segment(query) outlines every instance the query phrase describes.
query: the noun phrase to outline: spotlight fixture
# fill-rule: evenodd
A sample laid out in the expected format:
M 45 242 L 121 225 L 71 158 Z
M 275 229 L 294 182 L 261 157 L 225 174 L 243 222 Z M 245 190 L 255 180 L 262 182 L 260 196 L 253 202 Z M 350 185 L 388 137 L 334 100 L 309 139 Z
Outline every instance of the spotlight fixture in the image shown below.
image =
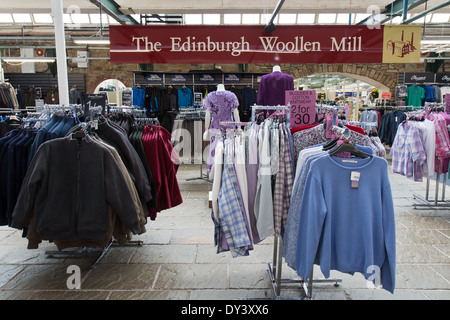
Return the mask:
M 273 22 L 280 10 L 285 0 L 279 0 L 272 14 L 271 18 L 267 24 L 264 28 L 267 33 L 269 34 L 276 30 L 276 28 Z

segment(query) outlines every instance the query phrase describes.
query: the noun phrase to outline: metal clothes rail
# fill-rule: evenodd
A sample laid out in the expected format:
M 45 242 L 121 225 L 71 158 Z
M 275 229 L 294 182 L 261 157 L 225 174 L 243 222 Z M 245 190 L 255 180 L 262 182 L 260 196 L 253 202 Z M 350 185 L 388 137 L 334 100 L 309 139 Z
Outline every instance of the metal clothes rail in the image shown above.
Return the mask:
M 434 200 L 429 199 L 430 180 L 431 179 L 427 178 L 425 197 L 415 194 L 413 194 L 414 199 L 421 201 L 418 203 L 414 203 L 413 205 L 415 209 L 431 209 L 429 208 L 438 209 L 446 209 L 450 208 L 450 201 L 445 200 L 446 187 L 447 173 L 437 174 L 436 178 L 435 187 L 435 191 Z M 443 176 L 442 183 L 442 190 L 441 199 L 439 199 L 439 190 L 440 178 L 441 174 Z
M 254 104 L 252 107 L 251 121 L 253 122 L 255 121 L 256 111 L 259 110 L 265 110 L 286 111 L 286 121 L 287 127 L 289 127 L 290 121 L 290 104 L 286 105 L 270 106 L 262 106 Z
M 334 283 L 335 287 L 339 286 L 338 283 L 342 282 L 342 279 L 328 278 L 330 279 L 314 279 L 314 274 L 313 272 L 314 266 L 312 267 L 310 275 L 308 279 L 299 278 L 297 279 L 284 279 L 281 277 L 282 273 L 282 237 L 274 235 L 274 239 L 273 262 L 267 264 L 268 270 L 269 275 L 271 280 L 274 292 L 276 299 L 281 299 L 281 290 L 282 284 L 299 284 L 301 288 L 304 292 L 306 296 L 305 300 L 312 300 L 312 287 L 313 283 Z
M 103 259 L 113 246 L 118 246 L 117 240 L 112 240 L 103 248 L 98 249 L 94 248 L 82 247 L 76 250 L 55 250 L 57 251 L 47 250 L 45 253 L 51 257 L 59 257 L 63 256 L 67 258 L 68 257 L 84 257 L 97 256 L 97 258 L 91 265 L 91 269 L 96 269 L 99 262 Z M 144 241 L 138 240 L 136 241 L 129 241 L 125 244 L 120 247 L 127 246 L 142 246 Z
M 313 272 L 312 270 L 309 279 L 282 279 L 282 265 L 283 261 L 282 254 L 282 239 L 280 236 L 274 235 L 273 258 L 272 262 L 267 263 L 268 272 L 270 277 L 276 299 L 281 299 L 281 290 L 282 284 L 300 284 L 308 300 L 312 299 L 312 284 L 316 282 L 331 282 L 336 284 L 342 281 L 341 279 L 313 279 Z M 256 110 L 286 110 L 286 123 L 289 128 L 290 120 L 290 104 L 286 106 L 260 106 L 254 105 L 252 108 L 252 121 L 255 121 Z M 332 109 L 337 110 L 337 107 Z

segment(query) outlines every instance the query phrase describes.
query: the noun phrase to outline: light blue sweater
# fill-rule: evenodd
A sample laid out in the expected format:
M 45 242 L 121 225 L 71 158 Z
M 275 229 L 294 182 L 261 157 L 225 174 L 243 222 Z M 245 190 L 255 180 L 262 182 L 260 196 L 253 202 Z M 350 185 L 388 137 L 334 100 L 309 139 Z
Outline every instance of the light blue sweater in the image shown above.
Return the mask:
M 330 270 L 335 270 L 347 273 L 362 272 L 367 280 L 373 280 L 376 285 L 381 284 L 385 290 L 393 293 L 395 285 L 395 271 L 396 257 L 394 208 L 388 172 L 388 165 L 385 159 L 379 157 L 343 159 L 326 155 L 315 160 L 312 164 L 305 185 L 300 213 L 299 229 L 295 264 L 295 268 L 299 276 L 308 279 L 314 263 L 319 264 L 322 272 L 327 279 L 330 275 Z M 350 177 L 352 171 L 359 171 L 360 177 L 358 189 L 352 189 Z

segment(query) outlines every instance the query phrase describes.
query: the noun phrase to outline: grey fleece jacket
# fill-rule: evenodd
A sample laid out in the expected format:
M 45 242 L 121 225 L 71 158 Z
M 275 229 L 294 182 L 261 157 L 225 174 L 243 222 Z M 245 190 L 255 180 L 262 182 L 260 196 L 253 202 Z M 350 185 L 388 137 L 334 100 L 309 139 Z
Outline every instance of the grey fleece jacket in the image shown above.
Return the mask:
M 138 234 L 140 230 L 139 218 L 133 198 L 122 172 L 110 151 L 87 136 L 77 139 L 70 135 L 68 137 L 51 140 L 42 144 L 32 161 L 24 179 L 13 214 L 11 227 L 21 229 L 28 226 L 33 210 L 35 219 L 36 229 L 43 240 L 74 240 L 83 239 L 102 240 L 109 229 L 108 218 L 108 206 L 109 204 L 133 234 Z

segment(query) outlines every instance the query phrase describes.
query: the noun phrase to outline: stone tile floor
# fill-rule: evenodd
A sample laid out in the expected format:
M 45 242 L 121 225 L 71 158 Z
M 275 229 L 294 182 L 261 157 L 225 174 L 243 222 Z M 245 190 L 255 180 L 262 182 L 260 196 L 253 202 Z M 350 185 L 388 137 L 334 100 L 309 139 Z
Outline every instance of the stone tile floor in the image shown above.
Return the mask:
M 96 257 L 50 257 L 45 251 L 56 250 L 54 245 L 44 242 L 35 250 L 27 250 L 27 240 L 21 237 L 21 232 L 7 227 L 0 227 L 0 299 L 27 300 L 50 299 L 113 300 L 130 300 L 147 299 L 170 300 L 174 299 L 189 300 L 209 299 L 216 300 L 253 299 L 275 299 L 274 293 L 267 269 L 267 263 L 272 261 L 273 251 L 273 239 L 268 239 L 257 245 L 248 257 L 232 258 L 230 253 L 217 254 L 213 239 L 213 229 L 208 202 L 208 192 L 212 185 L 204 180 L 185 181 L 200 176 L 198 165 L 184 165 L 179 168 L 178 177 L 184 201 L 182 205 L 160 213 L 155 221 L 149 221 L 146 235 L 134 236 L 134 240 L 143 240 L 143 246 L 112 247 L 94 269 L 90 267 Z M 314 284 L 312 297 L 316 300 L 417 299 L 443 300 L 450 299 L 450 210 L 413 209 L 414 193 L 424 196 L 426 183 L 412 182 L 401 176 L 390 174 L 395 204 L 397 239 L 396 291 L 393 295 L 384 290 L 369 288 L 361 274 L 349 275 L 334 271 L 331 276 L 343 280 L 337 288 L 331 283 Z M 297 286 L 283 285 L 280 300 L 302 299 L 305 295 Z M 80 268 L 80 289 L 69 289 L 67 284 L 72 274 L 67 271 L 72 264 Z M 295 271 L 283 265 L 283 278 L 295 278 Z M 319 268 L 315 267 L 315 278 L 322 278 Z M 434 181 L 429 194 L 434 198 Z M 445 192 L 450 198 L 450 186 Z

